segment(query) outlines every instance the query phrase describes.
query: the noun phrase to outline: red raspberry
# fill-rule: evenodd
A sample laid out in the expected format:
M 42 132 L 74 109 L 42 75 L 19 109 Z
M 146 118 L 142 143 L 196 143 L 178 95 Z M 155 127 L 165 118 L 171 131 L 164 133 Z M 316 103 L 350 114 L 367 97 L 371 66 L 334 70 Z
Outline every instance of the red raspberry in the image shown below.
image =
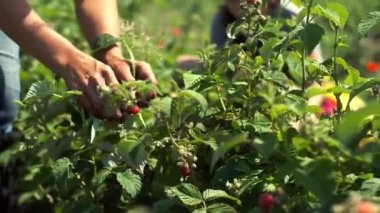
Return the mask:
M 337 104 L 335 99 L 329 97 L 325 97 L 322 101 L 321 106 L 320 106 L 322 110 L 322 114 L 327 117 L 329 117 L 333 115 L 336 112 L 337 108 Z
M 139 113 L 140 111 L 140 110 L 139 106 L 135 105 L 131 107 L 128 107 L 126 110 L 127 113 L 134 115 Z
M 180 172 L 182 177 L 185 177 L 189 176 L 191 171 L 188 165 L 186 164 L 182 166 L 181 165 Z
M 357 204 L 356 208 L 356 212 L 359 213 L 377 213 L 379 211 L 379 207 L 374 204 L 374 203 L 366 201 L 361 201 Z
M 380 63 L 374 62 L 375 61 L 371 61 L 366 64 L 366 69 L 367 67 L 368 72 L 374 73 L 380 71 Z
M 264 193 L 259 197 L 259 201 L 258 202 L 261 209 L 263 213 L 269 213 L 271 208 L 272 208 L 275 203 L 275 199 L 273 195 L 268 193 Z

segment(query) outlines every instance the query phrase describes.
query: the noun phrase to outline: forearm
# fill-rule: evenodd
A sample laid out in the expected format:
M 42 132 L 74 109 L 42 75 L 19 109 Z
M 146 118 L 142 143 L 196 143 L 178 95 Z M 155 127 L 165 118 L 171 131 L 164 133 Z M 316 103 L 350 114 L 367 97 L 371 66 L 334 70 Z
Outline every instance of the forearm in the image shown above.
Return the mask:
M 61 75 L 71 57 L 75 57 L 76 54 L 80 55 L 80 51 L 75 48 L 70 42 L 61 36 L 47 25 L 35 12 L 27 3 L 25 0 L 14 0 L 10 1 L 6 0 L 0 0 L 0 28 L 25 50 L 35 57 L 47 66 Z
M 106 33 L 118 37 L 120 32 L 119 29 L 119 22 L 117 6 L 117 0 L 75 0 L 77 18 L 83 32 L 86 38 L 91 45 L 96 41 L 98 36 Z

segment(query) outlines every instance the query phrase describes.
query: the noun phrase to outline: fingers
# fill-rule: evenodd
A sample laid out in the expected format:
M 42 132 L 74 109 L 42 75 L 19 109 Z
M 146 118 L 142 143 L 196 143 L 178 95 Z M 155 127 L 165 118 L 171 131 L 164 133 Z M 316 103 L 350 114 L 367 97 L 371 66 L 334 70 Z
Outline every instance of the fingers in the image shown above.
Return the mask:
M 141 61 L 136 61 L 134 62 L 126 60 L 122 60 L 120 59 L 117 63 L 113 63 L 111 66 L 114 71 L 115 71 L 117 78 L 121 81 L 133 81 L 136 79 L 134 78 L 141 80 L 148 80 L 155 84 L 157 84 L 158 83 L 153 72 L 151 67 L 148 63 Z M 136 70 L 136 76 L 132 76 L 133 70 L 134 67 Z
M 129 64 L 124 60 L 119 60 L 116 62 L 112 63 L 112 65 L 110 65 L 112 68 L 117 78 L 120 82 L 123 81 L 134 81 L 135 79 L 132 74 L 131 71 Z
M 137 70 L 136 74 L 137 79 L 144 80 L 148 80 L 152 82 L 153 84 L 157 84 L 158 83 L 157 79 L 156 79 L 151 67 L 150 64 L 147 63 L 142 61 L 137 61 L 135 65 L 136 65 L 136 70 Z
M 115 74 L 111 68 L 112 67 L 106 66 L 101 72 L 102 76 L 105 81 L 105 84 L 109 86 L 115 85 L 119 84 L 119 83 L 115 75 Z
M 83 94 L 78 99 L 80 103 L 86 110 L 88 112 L 98 118 L 107 119 L 118 120 L 122 118 L 122 114 L 119 108 L 112 111 L 106 109 L 112 109 L 112 108 L 105 106 L 104 100 L 101 98 L 99 89 L 106 86 L 111 86 L 119 84 L 117 79 L 112 70 L 109 66 L 103 64 L 95 61 L 94 63 L 88 63 L 84 64 L 75 70 L 65 79 L 69 89 L 77 90 L 82 91 Z

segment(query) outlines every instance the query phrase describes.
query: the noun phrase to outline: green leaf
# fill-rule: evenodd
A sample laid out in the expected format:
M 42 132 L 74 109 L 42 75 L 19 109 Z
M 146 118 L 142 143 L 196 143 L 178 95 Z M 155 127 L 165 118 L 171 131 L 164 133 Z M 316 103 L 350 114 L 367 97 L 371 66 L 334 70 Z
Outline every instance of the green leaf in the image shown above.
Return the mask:
M 218 159 L 224 156 L 225 153 L 236 146 L 239 145 L 247 140 L 248 136 L 248 133 L 241 133 L 236 135 L 230 136 L 225 136 L 225 138 L 221 143 L 215 152 L 213 153 L 212 158 L 211 166 L 210 170 L 214 170 L 213 169 Z
M 118 173 L 116 174 L 116 178 L 119 183 L 125 191 L 131 195 L 133 197 L 135 197 L 139 192 L 141 188 L 142 184 L 140 176 L 139 176 L 135 174 L 129 169 L 128 170 L 122 173 Z
M 227 62 L 227 66 L 231 71 L 235 71 L 235 65 L 229 61 Z
M 213 204 L 207 207 L 207 213 L 235 213 L 237 212 L 234 208 L 229 205 L 222 203 L 215 203 L 217 204 Z
M 302 80 L 302 63 L 301 56 L 299 55 L 295 52 L 291 52 L 286 58 L 286 62 L 288 65 L 289 69 L 289 73 L 294 80 L 299 84 L 301 84 Z
M 280 41 L 276 38 L 270 40 L 269 41 L 265 41 L 263 45 L 260 49 L 260 54 L 263 58 L 266 62 L 267 61 L 270 59 L 272 52 L 273 54 L 274 48 L 274 47 L 280 44 Z
M 362 195 L 366 198 L 369 198 L 377 196 L 379 191 L 380 191 L 380 179 L 378 178 L 374 178 L 372 179 L 366 180 L 363 182 L 360 190 L 361 194 Z
M 306 89 L 305 93 L 304 97 L 305 95 L 305 98 L 309 98 L 323 94 L 326 94 L 326 90 L 324 88 L 320 87 L 317 87 L 313 86 L 315 87 L 310 87 Z
M 300 36 L 303 43 L 307 51 L 308 52 L 312 52 L 321 40 L 323 35 L 324 35 L 324 29 L 317 24 L 312 23 L 312 24 L 307 25 L 304 29 L 300 31 Z
M 174 100 L 170 97 L 165 97 L 160 99 L 158 98 L 152 101 L 152 106 L 162 112 L 168 117 L 172 116 L 171 115 L 172 105 L 172 100 Z
M 197 187 L 191 184 L 187 183 L 184 183 L 177 186 L 173 187 L 171 187 L 168 191 L 168 195 L 171 196 L 177 197 L 184 204 L 188 206 L 194 206 L 202 203 L 203 202 L 203 198 L 201 193 Z
M 202 75 L 194 74 L 187 72 L 186 71 L 183 75 L 184 85 L 185 85 L 185 89 L 188 89 L 192 87 L 196 84 L 202 79 Z
M 276 104 L 272 105 L 270 112 L 271 116 L 273 119 L 277 119 L 279 116 L 287 113 L 293 111 L 293 109 L 291 105 L 283 104 Z
M 377 24 L 380 23 L 380 12 L 378 11 L 374 11 L 376 12 L 371 12 L 368 14 L 359 22 L 358 29 L 359 38 L 362 38 L 367 36 L 370 29 Z
M 96 52 L 103 49 L 113 46 L 119 42 L 120 40 L 120 39 L 113 36 L 109 34 L 101 34 L 98 38 L 98 39 L 94 47 L 93 48 L 93 52 Z
M 349 106 L 352 100 L 360 93 L 379 84 L 380 83 L 379 80 L 375 79 L 372 79 L 364 83 L 360 84 L 353 88 L 352 93 L 351 91 L 350 96 L 348 102 L 347 101 L 347 106 Z
M 259 138 L 255 138 L 254 143 L 255 146 L 261 155 L 262 154 L 265 158 L 269 158 L 271 154 L 275 149 L 277 142 L 277 135 L 274 133 L 268 133 L 266 134 L 262 134 Z
M 235 202 L 240 205 L 241 204 L 240 200 L 226 193 L 225 191 L 221 190 L 208 189 L 203 192 L 203 199 L 206 201 L 211 201 L 216 199 L 223 198 L 229 199 Z
M 180 92 L 179 96 L 183 96 L 190 97 L 197 101 L 200 105 L 202 109 L 202 110 L 206 110 L 207 109 L 207 105 L 208 105 L 207 101 L 203 95 L 195 91 L 191 90 L 184 90 Z
M 310 147 L 311 142 L 308 140 L 302 137 L 293 137 L 292 139 L 292 143 L 294 147 L 297 151 L 301 151 Z
M 106 169 L 100 171 L 93 177 L 92 182 L 92 184 L 96 186 L 98 186 L 102 184 L 111 173 L 111 171 Z
M 339 14 L 336 12 L 332 10 L 330 10 L 321 6 L 322 5 L 318 5 L 314 7 L 313 7 L 311 12 L 313 16 L 314 15 L 317 15 L 322 16 L 326 18 L 331 22 L 335 24 L 337 26 L 339 26 L 340 20 Z
M 309 158 L 305 158 L 303 163 L 301 161 L 302 167 L 295 170 L 296 182 L 303 185 L 305 188 L 313 193 L 323 202 L 325 202 L 329 200 L 333 194 L 335 189 L 336 189 L 336 185 L 335 180 L 333 174 L 335 170 L 334 166 L 334 162 L 329 159 L 322 157 L 315 160 Z
M 380 103 L 377 102 L 370 104 L 367 106 L 356 111 L 347 113 L 344 117 L 342 121 L 340 122 L 336 128 L 336 133 L 339 140 L 343 143 L 350 146 L 351 142 L 357 142 L 356 136 L 360 133 L 364 126 L 363 125 L 363 120 L 367 118 L 372 115 L 379 115 L 380 113 Z M 356 141 L 351 141 L 354 140 Z
M 328 10 L 333 11 L 338 14 L 339 17 L 338 22 L 338 26 L 342 29 L 343 29 L 347 21 L 349 13 L 348 12 L 345 6 L 339 3 L 333 2 L 328 2 L 327 5 Z
M 312 15 L 319 15 L 325 17 L 331 22 L 335 25 L 341 28 L 343 28 L 348 18 L 348 12 L 346 8 L 341 4 L 333 2 L 329 2 L 328 4 L 327 2 L 327 7 L 325 8 L 320 5 L 313 7 L 312 12 L 311 10 Z
M 39 81 L 37 82 L 32 84 L 27 93 L 25 96 L 24 101 L 26 101 L 32 98 L 37 97 L 43 97 L 47 95 L 53 94 L 54 90 L 55 92 L 55 87 L 52 81 Z
M 52 166 L 52 172 L 57 181 L 59 179 L 61 179 L 66 173 L 67 175 L 68 170 L 72 164 L 70 160 L 67 158 L 60 158 L 62 159 L 58 159 Z

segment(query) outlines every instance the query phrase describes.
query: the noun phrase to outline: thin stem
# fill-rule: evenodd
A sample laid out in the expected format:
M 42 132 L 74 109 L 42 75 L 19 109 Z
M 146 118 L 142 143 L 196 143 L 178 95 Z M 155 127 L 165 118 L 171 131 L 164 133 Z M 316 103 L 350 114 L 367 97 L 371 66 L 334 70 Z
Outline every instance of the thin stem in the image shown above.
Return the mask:
M 147 128 L 145 121 L 141 113 L 138 113 L 138 116 L 140 121 L 145 129 Z
M 306 67 L 305 63 L 306 57 L 306 51 L 305 47 L 302 47 L 302 59 L 301 57 L 302 65 L 302 91 L 305 91 L 306 85 Z
M 127 51 L 129 55 L 130 60 L 132 65 L 132 74 L 135 79 L 136 77 L 136 70 L 135 59 L 134 55 L 132 51 L 129 47 L 127 43 L 123 40 L 122 39 L 122 43 L 124 47 Z
M 220 88 L 218 87 L 217 86 L 217 91 L 220 102 L 222 106 L 224 112 L 228 111 L 227 110 L 223 100 L 220 92 Z
M 339 29 L 338 26 L 335 26 L 335 34 L 334 43 L 333 68 L 333 76 L 335 84 L 335 86 L 339 86 L 338 75 L 337 64 L 337 60 L 338 42 Z M 337 104 L 337 119 L 340 120 L 340 114 L 342 110 L 342 104 L 340 100 L 340 94 L 334 94 L 336 98 Z
M 337 65 L 336 61 L 337 57 L 338 43 L 338 39 L 339 29 L 340 28 L 336 27 L 335 34 L 334 48 L 333 63 L 333 76 L 335 83 L 335 84 L 337 87 L 339 83 L 338 80 Z
M 302 91 L 304 91 L 306 87 L 306 63 L 305 65 L 306 55 L 307 54 L 306 51 L 305 45 L 304 43 L 302 50 Z M 310 15 L 313 2 L 313 0 L 310 0 L 308 5 L 307 7 L 307 11 L 306 20 L 305 29 L 307 29 L 307 28 L 310 23 Z
M 172 134 L 171 133 L 170 126 L 168 122 L 166 120 L 166 125 L 168 133 L 172 143 L 178 148 L 179 148 L 179 145 L 176 143 L 174 138 Z

